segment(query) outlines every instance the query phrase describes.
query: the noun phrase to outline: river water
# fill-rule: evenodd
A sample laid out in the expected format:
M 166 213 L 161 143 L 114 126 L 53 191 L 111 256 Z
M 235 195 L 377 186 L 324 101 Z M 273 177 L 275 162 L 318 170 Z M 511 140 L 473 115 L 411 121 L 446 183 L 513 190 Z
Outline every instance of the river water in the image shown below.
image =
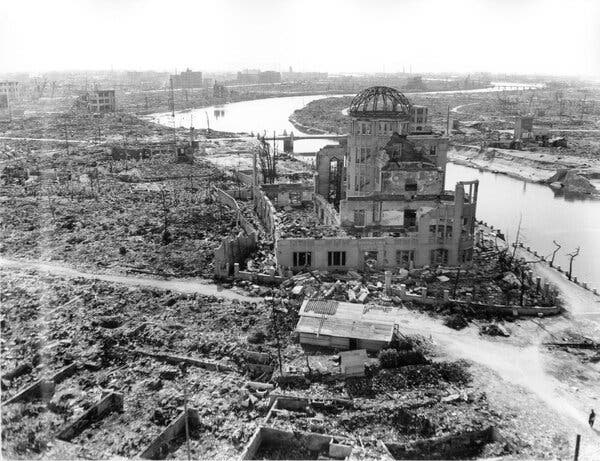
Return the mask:
M 480 183 L 477 211 L 478 218 L 500 229 L 507 234 L 510 241 L 515 240 L 519 221 L 521 220 L 520 240 L 541 254 L 548 255 L 554 250 L 553 239 L 563 246 L 555 258 L 555 264 L 568 268 L 568 254 L 580 246 L 580 255 L 574 260 L 573 273 L 581 280 L 600 290 L 600 201 L 560 196 L 547 186 L 514 179 L 504 175 L 492 173 L 449 163 L 447 169 L 446 185 L 450 190 L 457 181 L 478 179 Z M 284 131 L 299 133 L 288 120 L 291 114 L 311 101 L 332 96 L 328 95 L 298 96 L 246 101 L 176 113 L 174 121 L 170 113 L 156 114 L 153 118 L 160 123 L 170 126 L 175 122 L 176 126 L 207 128 L 207 118 L 210 128 L 221 131 L 255 133 L 280 134 Z M 314 152 L 333 141 L 321 140 L 306 140 L 293 143 L 296 153 Z M 484 91 L 500 91 L 503 83 L 499 82 L 496 87 Z M 480 90 L 470 90 L 470 92 L 483 92 Z

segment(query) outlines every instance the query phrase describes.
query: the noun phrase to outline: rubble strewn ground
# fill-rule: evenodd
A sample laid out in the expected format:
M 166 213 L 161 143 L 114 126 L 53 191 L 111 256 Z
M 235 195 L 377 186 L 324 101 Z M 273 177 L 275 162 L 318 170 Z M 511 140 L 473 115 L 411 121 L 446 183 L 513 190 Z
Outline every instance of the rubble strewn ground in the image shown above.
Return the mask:
M 547 306 L 562 302 L 554 289 L 548 297 L 527 276 L 529 268 L 489 236 L 475 251 L 473 267 L 460 271 L 448 268 L 396 269 L 391 277 L 394 290 L 404 285 L 410 294 L 426 292 L 440 301 L 429 305 L 403 300 L 384 289 L 385 273 L 369 265 L 360 272 L 299 272 L 276 287 L 247 280 L 223 280 L 220 288 L 241 287 L 256 298 L 256 303 L 78 278 L 66 279 L 37 270 L 0 269 L 2 402 L 27 386 L 75 361 L 78 370 L 59 384 L 50 400 L 2 405 L 2 455 L 8 458 L 103 458 L 138 455 L 187 406 L 199 410 L 200 424 L 191 431 L 192 458 L 237 458 L 270 409 L 269 394 L 329 401 L 344 400 L 348 405 L 326 404 L 276 418 L 280 428 L 346 436 L 357 446 L 375 446 L 378 441 L 413 442 L 493 427 L 502 432 L 503 440 L 487 444 L 475 455 L 550 458 L 571 456 L 573 441 L 567 438 L 580 407 L 596 399 L 598 351 L 547 345 L 531 354 L 531 348 L 556 340 L 582 342 L 577 333 L 585 326 L 565 318 L 522 320 L 482 315 L 468 306 L 442 302 L 446 290 L 459 301 L 470 297 L 485 303 Z M 213 251 L 224 239 L 240 232 L 239 215 L 210 196 L 212 186 L 243 196 L 244 186 L 233 180 L 232 171 L 251 167 L 253 140 L 214 138 L 220 133 L 200 133 L 201 148 L 192 163 L 177 163 L 173 152 L 162 152 L 141 160 L 111 158 L 110 143 L 135 147 L 169 144 L 174 131 L 131 115 L 119 114 L 96 118 L 73 113 L 64 116 L 38 115 L 10 124 L 5 135 L 51 140 L 4 140 L 2 145 L 1 256 L 21 260 L 55 260 L 97 273 L 129 272 L 172 277 L 213 276 Z M 397 306 L 408 319 L 399 326 L 405 340 L 392 346 L 412 358 L 410 364 L 371 355 L 365 376 L 341 377 L 337 351 L 302 350 L 291 334 L 298 320 L 298 310 L 303 297 L 331 299 L 373 306 Z M 105 390 L 122 393 L 125 408 L 97 421 L 68 443 L 55 440 L 58 431 L 101 399 Z M 335 236 L 337 230 L 318 226 L 310 205 L 278 207 L 282 237 Z M 239 198 L 242 216 L 260 233 L 258 247 L 241 269 L 275 276 L 272 242 L 255 214 L 252 200 Z M 540 393 L 548 391 L 547 371 L 561 386 L 562 395 L 541 400 L 510 373 L 514 369 L 499 360 L 518 361 L 521 356 L 534 359 L 525 366 L 540 367 Z M 305 163 L 282 157 L 278 166 L 292 183 L 310 176 Z M 181 436 L 172 443 L 167 457 L 186 458 L 185 442 Z M 484 104 L 487 96 L 449 96 L 454 104 Z M 442 98 L 431 116 L 441 124 L 447 101 Z M 126 102 L 141 111 L 145 101 L 139 96 Z M 249 382 L 268 384 L 269 392 L 256 392 Z M 480 141 L 479 134 L 468 131 L 464 142 Z M 569 406 L 572 387 L 579 403 Z M 182 139 L 189 134 L 180 129 L 174 135 Z M 69 146 L 61 137 L 66 127 Z
M 103 282 L 68 280 L 26 272 L 2 272 L 2 370 L 8 370 L 27 362 L 38 363 L 31 372 L 10 381 L 3 380 L 3 400 L 12 396 L 20 388 L 72 361 L 78 362 L 82 367 L 74 376 L 61 383 L 48 406 L 37 402 L 3 407 L 3 451 L 6 456 L 31 457 L 48 451 L 58 429 L 99 399 L 103 388 L 121 392 L 126 396 L 124 413 L 110 415 L 74 439 L 77 457 L 136 456 L 174 418 L 183 402 L 183 381 L 179 367 L 136 354 L 136 350 L 203 358 L 237 369 L 241 359 L 241 351 L 247 348 L 246 338 L 251 329 L 266 321 L 267 310 L 259 304 L 230 301 L 202 296 L 191 296 L 149 289 L 133 289 Z M 244 407 L 243 373 L 210 371 L 190 365 L 184 375 L 190 407 L 198 408 L 203 422 L 203 435 L 194 450 L 197 456 L 225 456 L 234 454 L 251 432 L 245 425 L 256 417 L 255 410 Z M 251 347 L 263 351 L 273 351 L 265 344 Z

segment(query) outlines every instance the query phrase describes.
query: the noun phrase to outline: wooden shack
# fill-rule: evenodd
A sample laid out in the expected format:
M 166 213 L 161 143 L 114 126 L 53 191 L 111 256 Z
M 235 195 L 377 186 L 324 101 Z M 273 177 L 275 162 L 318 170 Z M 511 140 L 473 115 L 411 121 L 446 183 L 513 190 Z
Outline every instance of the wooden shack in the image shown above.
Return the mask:
M 365 349 L 369 351 L 377 351 L 390 344 L 394 336 L 396 327 L 395 322 L 395 317 L 372 319 L 364 313 L 362 304 L 343 303 L 335 301 L 315 300 L 304 300 L 299 314 L 300 318 L 295 330 L 302 345 L 310 345 L 345 350 Z

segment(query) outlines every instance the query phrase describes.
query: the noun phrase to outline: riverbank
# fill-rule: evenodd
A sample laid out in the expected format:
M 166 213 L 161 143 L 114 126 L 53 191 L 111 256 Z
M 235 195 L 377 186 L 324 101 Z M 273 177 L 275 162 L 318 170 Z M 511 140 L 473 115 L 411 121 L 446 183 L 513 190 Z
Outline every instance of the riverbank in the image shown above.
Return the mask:
M 542 152 L 525 151 L 493 148 L 481 148 L 477 146 L 461 144 L 453 144 L 448 152 L 448 160 L 457 164 L 495 173 L 505 174 L 516 179 L 551 185 L 554 189 L 569 193 L 593 196 L 599 196 L 599 192 L 593 183 L 596 178 L 600 178 L 600 162 L 586 158 Z

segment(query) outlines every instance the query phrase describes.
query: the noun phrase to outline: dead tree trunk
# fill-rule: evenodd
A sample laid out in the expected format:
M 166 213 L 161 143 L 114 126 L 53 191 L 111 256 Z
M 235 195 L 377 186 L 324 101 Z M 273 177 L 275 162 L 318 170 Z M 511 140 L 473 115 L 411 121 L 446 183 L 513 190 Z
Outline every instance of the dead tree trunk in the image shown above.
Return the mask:
M 554 246 L 555 244 L 557 248 L 553 251 L 552 256 L 550 263 L 549 262 L 550 267 L 553 267 L 553 265 L 555 258 L 556 253 L 561 249 L 561 245 L 559 244 L 554 240 L 553 239 Z
M 569 258 L 570 256 L 569 266 L 568 279 L 571 280 L 572 278 L 572 267 L 574 258 L 578 255 L 580 251 L 580 247 L 577 247 L 575 251 L 575 252 L 568 254 Z

